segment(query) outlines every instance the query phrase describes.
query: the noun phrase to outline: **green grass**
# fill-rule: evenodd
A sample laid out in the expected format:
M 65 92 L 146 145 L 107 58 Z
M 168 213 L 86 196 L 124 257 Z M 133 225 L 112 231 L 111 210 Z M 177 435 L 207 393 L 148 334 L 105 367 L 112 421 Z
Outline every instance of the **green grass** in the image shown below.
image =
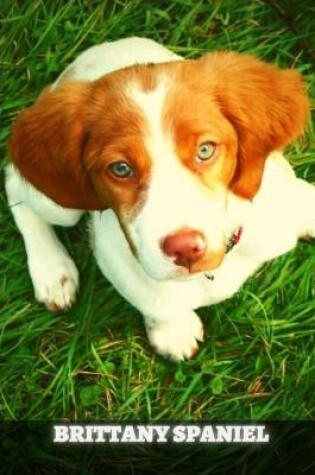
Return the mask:
M 34 301 L 23 245 L 6 204 L 2 176 L 1 181 L 1 235 L 0 418 L 8 420 L 53 420 L 170 421 L 314 419 L 315 413 L 315 301 L 314 282 L 315 252 L 312 243 L 302 243 L 292 252 L 264 266 L 234 298 L 214 307 L 200 310 L 208 336 L 196 359 L 178 364 L 165 361 L 153 353 L 148 345 L 140 315 L 121 298 L 100 273 L 92 257 L 85 231 L 86 220 L 74 229 L 57 231 L 79 267 L 81 278 L 81 290 L 76 305 L 67 313 L 53 314 Z M 30 2 L 3 0 L 0 43 L 3 96 L 1 100 L 1 170 L 7 159 L 6 143 L 12 121 L 20 110 L 32 103 L 43 87 L 53 80 L 79 52 L 94 44 L 133 35 L 146 36 L 163 43 L 178 54 L 193 57 L 210 50 L 229 49 L 252 53 L 283 66 L 296 67 L 303 72 L 311 94 L 315 91 L 313 70 L 314 20 L 315 9 L 311 2 L 290 3 L 291 17 L 273 6 L 286 3 L 238 0 L 204 1 L 186 0 L 158 1 L 144 0 L 97 1 L 91 0 L 50 1 L 36 0 Z M 308 133 L 287 153 L 299 176 L 315 183 L 315 133 L 310 124 Z M 263 473 L 266 466 L 261 462 L 253 472 L 250 458 L 240 458 L 235 466 L 244 468 L 237 473 Z M 214 471 L 198 473 L 223 473 L 224 459 L 218 451 Z M 232 447 L 225 452 L 232 459 L 237 451 Z

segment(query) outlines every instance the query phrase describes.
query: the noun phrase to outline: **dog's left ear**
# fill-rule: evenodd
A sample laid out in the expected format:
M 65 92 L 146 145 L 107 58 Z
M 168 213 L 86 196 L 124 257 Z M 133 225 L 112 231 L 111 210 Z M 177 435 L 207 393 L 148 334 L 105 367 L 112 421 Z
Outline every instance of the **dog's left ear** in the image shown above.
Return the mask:
M 74 82 L 59 87 L 55 90 L 48 88 L 43 92 L 35 104 L 22 112 L 14 125 L 9 142 L 11 160 L 22 176 L 36 188 L 62 207 L 86 210 L 106 209 L 106 205 L 98 196 L 91 182 L 89 174 L 84 163 L 84 156 L 88 135 L 85 124 L 85 119 L 91 87 L 90 83 Z
M 303 131 L 308 117 L 309 103 L 305 93 L 301 76 L 296 70 L 282 70 L 250 56 L 231 52 L 220 52 L 206 55 L 200 59 L 207 75 L 211 80 L 216 102 L 225 116 L 232 124 L 238 135 L 238 164 L 230 187 L 235 194 L 251 200 L 259 189 L 267 156 L 274 150 L 281 149 L 290 143 Z

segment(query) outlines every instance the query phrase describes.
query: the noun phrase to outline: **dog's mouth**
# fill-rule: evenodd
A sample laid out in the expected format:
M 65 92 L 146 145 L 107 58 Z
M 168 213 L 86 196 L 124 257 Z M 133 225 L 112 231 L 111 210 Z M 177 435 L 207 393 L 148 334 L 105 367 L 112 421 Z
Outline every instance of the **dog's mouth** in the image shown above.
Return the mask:
M 188 263 L 187 267 L 188 275 L 201 274 L 201 273 L 210 272 L 218 268 L 221 264 L 226 254 L 225 248 L 223 246 L 220 250 L 209 252 L 201 259 L 191 263 Z
M 202 276 L 206 276 L 208 280 L 212 280 L 213 273 L 222 263 L 226 256 L 240 240 L 243 231 L 240 226 L 226 239 L 223 238 L 221 245 L 215 249 L 207 244 L 204 252 L 201 257 L 192 256 L 190 250 L 187 256 L 181 254 L 177 255 L 175 251 L 172 256 L 167 256 L 165 252 L 162 255 L 158 252 L 154 252 L 150 258 L 150 253 L 143 252 L 144 246 L 139 249 L 135 246 L 130 246 L 131 250 L 145 273 L 151 278 L 158 281 L 179 280 L 193 280 Z M 158 246 L 160 252 L 162 247 Z
M 187 279 L 192 279 L 201 275 L 205 275 L 208 280 L 213 280 L 213 272 L 220 266 L 223 261 L 225 257 L 239 242 L 242 236 L 243 232 L 243 228 L 241 225 L 235 232 L 231 234 L 224 247 L 218 251 L 214 252 L 208 252 L 202 259 L 191 262 L 183 262 L 184 265 L 178 266 L 181 268 L 176 272 L 178 272 L 178 276 Z M 173 264 L 177 265 L 175 259 Z
M 209 274 L 220 266 L 225 256 L 225 250 L 223 247 L 220 252 L 210 253 L 199 261 L 193 262 L 188 262 L 184 265 L 179 265 L 174 262 L 174 259 L 170 260 L 169 264 L 165 270 L 160 272 L 145 265 L 140 262 L 144 270 L 150 277 L 160 281 L 177 280 L 187 281 L 196 279 L 205 274 Z

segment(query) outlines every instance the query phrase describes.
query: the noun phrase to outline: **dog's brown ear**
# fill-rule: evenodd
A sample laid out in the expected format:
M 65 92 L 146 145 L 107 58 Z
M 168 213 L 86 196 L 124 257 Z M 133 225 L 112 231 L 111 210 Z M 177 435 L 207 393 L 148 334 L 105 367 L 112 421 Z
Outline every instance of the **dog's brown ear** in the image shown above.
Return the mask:
M 47 196 L 63 207 L 89 210 L 104 209 L 104 205 L 97 196 L 90 182 L 89 176 L 83 164 L 82 160 L 87 137 L 84 128 L 84 105 L 88 96 L 90 84 L 78 82 L 62 86 L 54 91 L 45 90 L 33 106 L 23 111 L 15 124 L 9 141 L 9 145 L 12 161 L 24 178 Z
M 294 70 L 283 70 L 259 60 L 253 57 L 232 52 L 223 52 L 205 55 L 200 61 L 204 62 L 206 73 L 212 77 L 211 81 L 215 92 L 215 99 L 224 115 L 232 124 L 238 135 L 238 162 L 235 174 L 231 184 L 231 189 L 238 195 L 247 199 L 252 199 L 258 190 L 261 182 L 265 161 L 268 155 L 274 150 L 281 149 L 293 141 L 303 130 L 307 121 L 309 106 L 300 74 Z

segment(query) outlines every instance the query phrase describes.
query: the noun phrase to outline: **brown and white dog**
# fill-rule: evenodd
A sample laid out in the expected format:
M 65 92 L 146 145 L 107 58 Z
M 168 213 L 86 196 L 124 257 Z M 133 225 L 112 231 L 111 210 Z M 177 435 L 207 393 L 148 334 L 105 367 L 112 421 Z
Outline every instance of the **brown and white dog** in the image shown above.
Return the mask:
M 157 352 L 174 360 L 189 358 L 195 353 L 203 336 L 202 324 L 194 309 L 219 302 L 232 296 L 252 273 L 264 262 L 292 249 L 300 237 L 315 236 L 315 187 L 298 178 L 280 151 L 302 132 L 308 117 L 308 103 L 299 73 L 292 70 L 281 70 L 252 57 L 231 52 L 210 53 L 195 60 L 184 60 L 151 40 L 138 38 L 129 38 L 92 47 L 78 57 L 50 87 L 46 88 L 34 105 L 22 113 L 14 126 L 10 142 L 12 162 L 7 168 L 6 185 L 8 200 L 17 225 L 24 239 L 36 298 L 52 310 L 66 309 L 74 302 L 78 284 L 78 272 L 73 262 L 55 234 L 52 225 L 73 226 L 85 210 L 91 211 L 92 245 L 97 262 L 103 273 L 123 296 L 143 314 L 149 339 Z

